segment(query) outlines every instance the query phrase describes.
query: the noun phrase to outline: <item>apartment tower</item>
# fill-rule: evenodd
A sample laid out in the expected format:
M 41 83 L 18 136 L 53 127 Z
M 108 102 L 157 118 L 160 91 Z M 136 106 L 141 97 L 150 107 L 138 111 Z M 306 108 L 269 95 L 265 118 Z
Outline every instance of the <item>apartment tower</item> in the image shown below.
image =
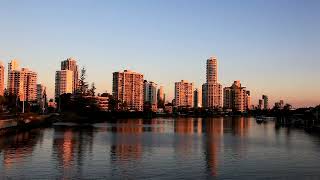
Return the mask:
M 113 75 L 113 97 L 117 100 L 121 101 L 124 105 L 125 103 L 127 108 L 130 110 L 141 111 L 143 111 L 144 93 L 144 81 L 143 74 L 127 70 L 122 71 L 124 72 L 114 72 Z
M 147 102 L 151 104 L 152 105 L 157 105 L 157 84 L 151 81 L 146 81 L 145 79 L 144 84 L 144 102 Z
M 72 91 L 74 94 L 77 90 L 79 85 L 79 72 L 77 62 L 74 58 L 68 58 L 68 59 L 61 62 L 61 70 L 69 70 L 73 72 L 73 82 L 72 80 L 73 84 Z
M 194 87 L 193 83 L 190 83 L 184 80 L 179 81 L 181 82 L 176 82 L 175 85 L 175 106 L 180 107 L 194 107 L 194 98 L 193 100 Z
M 224 88 L 224 108 L 227 109 L 231 109 L 234 111 L 242 112 L 247 111 L 248 107 L 248 93 L 250 94 L 246 89 L 245 87 L 242 87 L 240 81 L 234 81 L 234 82 L 231 87 L 228 87 Z
M 1 61 L 0 64 L 0 96 L 4 96 L 4 79 L 5 67 L 3 63 Z
M 26 68 L 22 68 L 21 70 L 17 70 L 16 68 L 12 68 L 9 72 L 8 86 L 8 90 L 10 94 L 17 95 L 21 102 L 22 101 L 36 101 L 37 99 L 37 73 L 34 72 Z M 10 67 L 10 62 L 9 65 Z
M 206 108 L 210 108 L 210 109 L 222 107 L 222 85 L 218 83 L 218 63 L 217 58 L 213 57 L 211 57 L 207 59 L 206 74 L 206 81 L 207 81 L 202 87 L 202 106 Z
M 55 96 L 57 99 L 60 95 L 64 94 L 73 93 L 74 91 L 74 81 L 73 83 L 74 77 L 73 78 L 74 72 L 70 70 L 59 70 L 61 71 L 56 71 L 55 80 Z

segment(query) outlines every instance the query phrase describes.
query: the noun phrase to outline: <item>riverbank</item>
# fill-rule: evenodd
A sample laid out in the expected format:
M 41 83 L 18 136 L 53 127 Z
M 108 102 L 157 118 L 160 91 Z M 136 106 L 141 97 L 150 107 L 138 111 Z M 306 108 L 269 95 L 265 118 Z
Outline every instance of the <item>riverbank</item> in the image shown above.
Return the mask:
M 58 116 L 57 114 L 40 115 L 36 114 L 29 114 L 31 113 L 27 114 L 20 115 L 10 119 L 4 119 L 0 120 L 0 136 L 18 132 L 21 131 L 31 130 L 31 129 L 40 127 L 49 126 L 55 121 Z

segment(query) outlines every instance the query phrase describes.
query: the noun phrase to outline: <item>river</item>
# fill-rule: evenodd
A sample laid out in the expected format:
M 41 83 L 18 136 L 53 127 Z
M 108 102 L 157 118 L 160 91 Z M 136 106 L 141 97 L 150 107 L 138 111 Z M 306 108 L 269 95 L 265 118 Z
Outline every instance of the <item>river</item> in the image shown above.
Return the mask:
M 120 120 L 110 123 L 98 123 L 91 126 L 81 126 L 69 123 L 56 124 L 48 128 L 37 129 L 27 132 L 22 132 L 15 135 L 0 137 L 0 179 L 258 179 L 262 178 L 279 179 L 302 179 L 306 178 L 315 179 L 320 179 L 320 136 L 306 133 L 303 129 L 277 128 L 273 121 L 261 124 L 256 123 L 255 118 L 225 117 L 221 118 L 159 118 L 146 120 L 140 119 L 128 119 Z

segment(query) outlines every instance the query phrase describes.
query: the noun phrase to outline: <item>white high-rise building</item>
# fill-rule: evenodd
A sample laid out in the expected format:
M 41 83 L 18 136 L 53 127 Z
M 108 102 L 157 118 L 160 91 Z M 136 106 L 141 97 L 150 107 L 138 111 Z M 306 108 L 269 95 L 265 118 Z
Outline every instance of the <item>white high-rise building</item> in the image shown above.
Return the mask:
M 73 83 L 74 77 L 73 78 L 74 72 L 69 70 L 59 70 L 61 71 L 56 71 L 55 80 L 55 96 L 57 99 L 60 95 L 64 94 L 73 93 L 74 81 Z
M 222 85 L 218 83 L 218 65 L 217 58 L 213 57 L 211 57 L 207 60 L 206 73 L 206 78 L 207 82 L 202 86 L 202 106 L 206 108 L 218 108 L 222 107 Z
M 184 80 L 175 83 L 175 106 L 180 107 L 190 107 L 190 108 L 194 106 L 194 98 L 193 100 L 194 87 L 193 83 L 190 83 Z

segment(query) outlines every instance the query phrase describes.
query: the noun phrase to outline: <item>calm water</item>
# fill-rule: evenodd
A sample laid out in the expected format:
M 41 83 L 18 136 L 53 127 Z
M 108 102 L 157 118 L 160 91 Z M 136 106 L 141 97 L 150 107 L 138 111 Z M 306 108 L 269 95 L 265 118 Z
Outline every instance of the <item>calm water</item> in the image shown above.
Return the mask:
M 191 118 L 171 119 L 161 119 L 143 120 L 134 119 L 122 120 L 115 123 L 102 123 L 96 124 L 92 127 L 81 127 L 70 124 L 58 124 L 50 128 L 33 130 L 33 131 L 0 138 L 0 179 L 92 179 L 216 179 L 258 179 L 262 178 L 279 179 L 320 179 L 320 136 L 308 134 L 301 130 L 282 128 L 275 128 L 274 122 L 258 125 L 254 119 L 238 118 L 220 118 L 198 119 Z

